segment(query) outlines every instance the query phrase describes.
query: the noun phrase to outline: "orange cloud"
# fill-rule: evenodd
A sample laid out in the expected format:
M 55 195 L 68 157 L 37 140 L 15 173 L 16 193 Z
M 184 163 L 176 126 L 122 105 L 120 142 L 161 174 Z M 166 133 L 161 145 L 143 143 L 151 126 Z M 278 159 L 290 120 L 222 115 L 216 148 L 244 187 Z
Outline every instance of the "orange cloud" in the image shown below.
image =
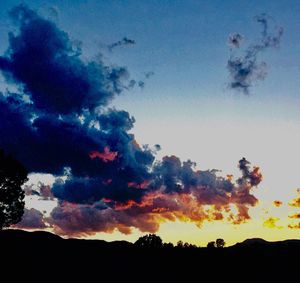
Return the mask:
M 296 207 L 300 207 L 300 197 L 294 199 L 288 204 L 291 206 Z M 298 187 L 297 192 L 300 196 L 300 188 L 299 189 Z
M 273 204 L 275 207 L 279 207 L 282 206 L 283 202 L 279 200 L 275 200 L 274 199 Z
M 300 207 L 300 198 L 298 198 L 294 199 L 291 203 L 290 201 L 289 205 L 295 207 Z
M 227 180 L 231 182 L 232 181 L 234 176 L 231 174 L 229 174 L 225 177 L 227 177 Z
M 234 183 L 227 179 L 217 176 L 215 171 L 193 171 L 193 165 L 190 161 L 182 164 L 178 158 L 172 156 L 164 158 L 163 162 L 156 169 L 156 178 L 151 180 L 131 181 L 124 184 L 129 194 L 139 192 L 141 197 L 136 199 L 132 198 L 127 200 L 115 199 L 113 195 L 103 197 L 91 204 L 62 202 L 51 213 L 51 223 L 57 233 L 74 236 L 91 235 L 100 232 L 112 232 L 116 229 L 122 233 L 128 234 L 134 228 L 144 232 L 156 233 L 163 222 L 176 220 L 193 223 L 198 227 L 202 227 L 205 222 L 222 221 L 237 225 L 250 220 L 249 209 L 257 204 L 258 200 L 252 193 L 252 189 L 260 183 L 262 177 L 257 166 L 251 169 L 248 161 L 244 158 L 238 163 L 243 175 Z M 107 147 L 106 153 L 109 157 L 111 153 Z M 113 155 L 107 159 L 112 160 L 117 155 Z M 101 182 L 110 182 L 110 178 Z M 96 153 L 93 158 L 100 157 Z
M 145 189 L 149 186 L 150 182 L 151 181 L 146 180 L 140 183 L 132 182 L 130 182 L 128 183 L 128 187 L 136 188 L 141 189 Z
M 300 219 L 300 213 L 295 214 L 291 215 L 290 214 L 289 218 L 296 219 Z
M 92 151 L 89 155 L 91 159 L 99 158 L 100 159 L 105 163 L 109 161 L 114 161 L 118 154 L 118 152 L 116 152 L 110 151 L 110 148 L 106 146 L 104 149 L 104 152 Z
M 293 229 L 300 229 L 300 222 L 296 224 L 290 224 L 289 223 L 288 228 Z

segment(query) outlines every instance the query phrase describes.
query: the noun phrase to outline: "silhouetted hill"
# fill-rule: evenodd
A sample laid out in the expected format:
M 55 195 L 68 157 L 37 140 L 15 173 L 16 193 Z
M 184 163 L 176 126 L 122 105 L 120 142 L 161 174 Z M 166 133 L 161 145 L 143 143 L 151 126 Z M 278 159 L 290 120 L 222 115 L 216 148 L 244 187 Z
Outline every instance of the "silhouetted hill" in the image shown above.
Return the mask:
M 0 241 L 56 241 L 60 240 L 59 241 L 63 240 L 60 236 L 44 231 L 38 231 L 30 232 L 22 230 L 14 229 L 10 229 L 8 230 L 4 230 L 0 231 Z
M 125 241 L 116 241 L 108 242 L 103 240 L 83 239 L 71 238 L 65 239 L 59 236 L 49 232 L 43 231 L 32 231 L 32 232 L 21 230 L 13 229 L 6 230 L 0 231 L 0 243 L 5 243 L 5 248 L 7 249 L 11 248 L 12 249 L 18 248 L 27 249 L 36 252 L 35 249 L 43 247 L 44 251 L 47 250 L 54 250 L 58 248 L 67 249 L 74 248 L 78 250 L 82 249 L 88 252 L 94 249 L 127 249 L 133 246 L 133 244 L 129 242 Z
M 300 240 L 293 239 L 287 240 L 270 242 L 260 238 L 254 238 L 250 239 L 246 239 L 244 242 L 238 243 L 230 247 L 230 248 L 235 249 L 255 249 L 253 250 L 262 249 L 288 249 L 286 248 L 299 249 L 300 247 Z
M 108 242 L 101 240 L 64 239 L 48 232 L 28 232 L 20 230 L 5 230 L 0 232 L 1 263 L 0 267 L 3 272 L 7 272 L 13 282 L 14 276 L 22 275 L 24 279 L 30 279 L 43 278 L 52 279 L 52 282 L 73 281 L 86 282 L 97 279 L 100 283 L 106 278 L 113 282 L 119 281 L 142 282 L 144 279 L 161 282 L 163 279 L 168 282 L 188 282 L 189 278 L 193 282 L 201 282 L 205 275 L 210 277 L 212 281 L 221 280 L 242 281 L 246 278 L 260 278 L 264 276 L 277 279 L 283 276 L 286 282 L 287 278 L 296 276 L 298 268 L 298 259 L 300 252 L 300 240 L 289 240 L 277 242 L 269 242 L 262 239 L 250 239 L 227 248 L 199 248 L 195 249 L 183 248 L 138 248 L 134 244 L 124 241 Z M 245 273 L 242 278 L 236 277 L 239 272 Z M 82 280 L 77 279 L 83 276 Z

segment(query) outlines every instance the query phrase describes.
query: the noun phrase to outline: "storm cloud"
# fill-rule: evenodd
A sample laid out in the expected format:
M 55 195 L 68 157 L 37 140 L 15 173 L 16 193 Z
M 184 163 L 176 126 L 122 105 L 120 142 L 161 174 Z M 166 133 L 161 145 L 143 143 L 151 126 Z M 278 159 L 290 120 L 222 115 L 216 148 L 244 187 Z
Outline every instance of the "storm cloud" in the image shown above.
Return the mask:
M 129 188 L 140 190 L 140 198 L 135 199 L 130 195 L 130 191 L 126 191 L 126 186 L 120 188 L 120 195 L 123 191 L 127 198 L 122 197 L 122 202 L 118 199 L 118 195 L 107 195 L 113 193 L 99 188 L 87 189 L 84 184 L 69 190 L 69 194 L 58 196 L 59 204 L 51 213 L 51 223 L 57 233 L 65 235 L 80 236 L 91 235 L 97 232 L 111 232 L 115 230 L 128 234 L 135 228 L 143 232 L 156 232 L 162 222 L 179 220 L 194 223 L 200 228 L 205 221 L 214 221 L 223 220 L 235 224 L 246 222 L 250 217 L 248 213 L 250 207 L 255 206 L 258 201 L 252 194 L 252 189 L 263 179 L 256 166 L 250 169 L 250 165 L 247 161 L 247 174 L 243 174 L 236 182 L 217 176 L 217 170 L 199 171 L 194 168 L 195 164 L 191 161 L 181 162 L 176 156 L 165 156 L 162 161 L 154 165 L 152 179 L 141 184 L 130 183 Z M 87 181 L 88 187 L 93 184 Z M 100 194 L 94 198 L 96 192 Z M 77 188 L 80 192 L 77 195 Z M 242 159 L 240 163 L 246 160 Z M 61 188 L 57 190 L 62 192 Z
M 31 173 L 46 173 L 54 175 L 56 179 L 51 189 L 44 186 L 36 190 L 27 188 L 26 195 L 35 194 L 44 199 L 55 198 L 58 204 L 49 217 L 45 219 L 33 209 L 26 212 L 22 226 L 29 227 L 31 222 L 39 226 L 46 222 L 58 233 L 66 235 L 84 235 L 99 232 L 111 232 L 116 229 L 123 233 L 130 233 L 133 227 L 143 232 L 156 232 L 161 222 L 178 220 L 194 222 L 200 228 L 204 221 L 226 220 L 236 224 L 244 222 L 250 218 L 248 212 L 249 208 L 256 205 L 257 201 L 251 190 L 261 182 L 262 176 L 258 167 L 254 167 L 243 157 L 238 164 L 242 176 L 237 179 L 220 177 L 217 170 L 198 170 L 195 163 L 189 160 L 182 162 L 177 156 L 164 156 L 161 161 L 156 160 L 156 153 L 161 146 L 140 145 L 131 131 L 136 120 L 127 111 L 110 108 L 108 104 L 113 98 L 126 90 L 132 81 L 126 67 L 111 66 L 102 61 L 87 61 L 82 59 L 82 50 L 71 40 L 69 35 L 52 22 L 41 17 L 34 11 L 24 5 L 19 5 L 9 13 L 16 29 L 9 34 L 9 46 L 4 55 L 0 57 L 0 67 L 7 83 L 17 86 L 18 92 L 5 92 L 0 94 L 0 147 L 22 162 Z
M 125 67 L 118 67 L 114 68 L 106 65 L 101 61 L 85 61 L 80 58 L 82 52 L 79 45 L 72 41 L 67 33 L 61 30 L 52 22 L 42 18 L 33 11 L 24 5 L 20 5 L 10 11 L 10 16 L 18 31 L 9 33 L 9 47 L 5 55 L 0 57 L 0 67 L 7 80 L 22 85 L 25 94 L 27 94 L 38 109 L 51 113 L 62 114 L 68 114 L 74 112 L 81 113 L 83 109 L 94 110 L 97 106 L 105 105 L 117 94 L 121 93 L 124 88 L 121 80 L 128 77 L 128 73 Z

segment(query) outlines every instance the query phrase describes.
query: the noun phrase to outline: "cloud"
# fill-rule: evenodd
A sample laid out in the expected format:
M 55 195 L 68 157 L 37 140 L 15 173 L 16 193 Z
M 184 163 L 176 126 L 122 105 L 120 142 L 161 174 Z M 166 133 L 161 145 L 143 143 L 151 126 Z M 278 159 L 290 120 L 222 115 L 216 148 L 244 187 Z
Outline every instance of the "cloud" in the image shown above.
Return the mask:
M 144 73 L 146 79 L 148 79 L 154 75 L 156 74 L 152 71 L 149 71 Z
M 139 80 L 133 80 L 133 79 L 129 82 L 128 87 L 129 89 L 134 87 L 137 86 L 141 89 L 143 89 L 144 88 L 146 84 L 145 80 L 147 80 L 151 78 L 155 73 L 152 71 L 148 71 L 143 74 L 144 76 L 145 77 Z
M 281 229 L 284 227 L 282 226 L 277 225 L 277 223 L 280 219 L 276 217 L 271 217 L 269 218 L 268 219 L 264 221 L 263 226 L 269 228 L 274 228 Z
M 118 154 L 118 152 L 111 152 L 109 148 L 110 147 L 105 147 L 104 150 L 104 152 L 92 151 L 90 154 L 90 158 L 92 159 L 99 158 L 105 162 L 114 161 Z
M 33 190 L 33 185 L 25 185 L 23 188 L 24 191 L 26 196 L 30 196 L 35 195 L 40 196 L 40 192 L 34 189 Z
M 300 197 L 298 197 L 294 199 L 290 202 L 289 201 L 289 206 L 300 208 Z M 300 196 L 300 189 L 297 189 L 297 192 Z
M 243 35 L 242 35 L 238 33 L 234 33 L 234 34 L 229 35 L 228 42 L 229 46 L 233 48 L 239 48 L 244 38 Z
M 79 46 L 72 41 L 67 33 L 61 30 L 52 22 L 41 17 L 25 5 L 19 5 L 10 11 L 10 16 L 18 31 L 9 33 L 9 47 L 5 55 L 0 57 L 0 67 L 8 81 L 22 84 L 25 93 L 29 95 L 31 100 L 38 109 L 53 113 L 66 114 L 73 112 L 79 113 L 84 109 L 92 110 L 101 105 L 106 105 L 115 95 L 120 93 L 124 90 L 124 86 L 121 81 L 129 76 L 125 67 L 113 67 L 107 66 L 101 61 L 85 61 L 80 58 L 82 52 Z M 48 40 L 42 40 L 45 36 Z
M 117 47 L 125 46 L 129 45 L 133 45 L 136 44 L 135 40 L 130 39 L 126 37 L 123 38 L 123 39 L 109 45 L 108 48 L 111 51 Z
M 119 189 L 113 186 L 114 190 L 99 189 L 97 180 L 93 186 L 91 180 L 80 180 L 84 182 L 75 187 L 71 184 L 69 190 L 65 184 L 60 188 L 54 188 L 54 192 L 59 192 L 55 195 L 60 200 L 59 205 L 51 212 L 51 222 L 56 232 L 64 235 L 81 236 L 90 235 L 100 232 L 110 232 L 117 230 L 123 233 L 130 233 L 133 227 L 143 232 L 155 232 L 159 229 L 160 223 L 177 220 L 194 223 L 200 228 L 205 221 L 227 221 L 237 225 L 250 219 L 248 212 L 250 206 L 255 206 L 258 200 L 252 195 L 250 190 L 260 182 L 253 182 L 253 176 L 258 174 L 255 168 L 250 168 L 249 162 L 242 159 L 239 163 L 245 165 L 247 169 L 243 168 L 244 175 L 235 183 L 217 175 L 217 170 L 200 171 L 194 169 L 195 164 L 191 161 L 181 162 L 176 156 L 169 156 L 154 165 L 152 179 L 148 182 L 139 185 L 132 183 Z M 62 190 L 67 190 L 61 196 Z M 113 177 L 110 183 L 114 182 Z
M 300 222 L 296 224 L 290 224 L 289 223 L 288 228 L 293 229 L 300 229 Z
M 18 224 L 14 225 L 15 228 L 32 229 L 43 229 L 48 227 L 46 224 L 43 214 L 38 210 L 34 209 L 35 208 L 27 209 L 25 207 L 24 211 L 24 215 L 23 213 L 22 219 Z
M 278 207 L 282 206 L 283 202 L 278 200 L 274 200 L 276 201 L 273 201 L 273 205 L 276 207 Z
M 254 18 L 262 27 L 261 37 L 260 41 L 247 47 L 242 55 L 237 56 L 232 48 L 230 58 L 227 63 L 227 68 L 229 72 L 230 78 L 229 88 L 239 91 L 245 94 L 249 94 L 251 88 L 256 81 L 264 80 L 267 74 L 267 64 L 263 61 L 259 61 L 258 56 L 266 50 L 270 48 L 275 48 L 279 47 L 283 32 L 283 27 L 277 27 L 272 18 L 264 14 L 262 14 Z M 234 34 L 229 37 L 229 43 L 231 47 L 240 47 L 240 44 L 243 37 L 239 34 Z
M 25 185 L 23 188 L 24 191 L 26 196 L 38 196 L 40 200 L 53 200 L 52 188 L 48 185 L 42 184 L 44 183 L 39 182 L 36 187 L 34 184 L 29 185 Z
M 23 5 L 19 5 L 11 11 L 10 15 L 16 26 L 15 33 L 10 33 L 8 50 L 0 59 L 0 67 L 7 81 L 17 87 L 18 93 L 6 92 L 0 94 L 0 147 L 22 162 L 31 173 L 45 173 L 54 175 L 56 179 L 51 189 L 47 186 L 29 187 L 25 189 L 27 195 L 37 194 L 41 199 L 56 199 L 58 203 L 47 220 L 34 210 L 27 211 L 22 225 L 29 227 L 31 223 L 47 223 L 58 233 L 68 235 L 84 235 L 99 232 L 111 232 L 116 229 L 123 233 L 130 233 L 133 227 L 143 232 L 156 232 L 162 222 L 179 220 L 192 222 L 200 227 L 206 221 L 226 220 L 232 223 L 238 224 L 249 220 L 249 208 L 256 205 L 258 201 L 251 191 L 261 182 L 262 176 L 258 167 L 252 167 L 244 157 L 240 160 L 238 166 L 242 174 L 235 182 L 232 176 L 226 178 L 218 176 L 218 170 L 197 170 L 195 163 L 189 160 L 182 162 L 177 156 L 165 156 L 158 162 L 155 157 L 160 146 L 139 145 L 131 131 L 136 121 L 128 112 L 106 107 L 110 100 L 127 88 L 130 77 L 126 67 L 110 66 L 101 61 L 86 61 L 81 58 L 81 50 L 71 39 L 52 22 L 39 16 L 36 12 Z M 47 41 L 40 40 L 47 34 Z
M 297 214 L 290 215 L 289 218 L 296 219 L 300 219 L 300 213 L 295 213 Z
M 297 198 L 295 199 L 291 202 L 289 204 L 290 206 L 299 207 L 300 207 L 300 198 Z

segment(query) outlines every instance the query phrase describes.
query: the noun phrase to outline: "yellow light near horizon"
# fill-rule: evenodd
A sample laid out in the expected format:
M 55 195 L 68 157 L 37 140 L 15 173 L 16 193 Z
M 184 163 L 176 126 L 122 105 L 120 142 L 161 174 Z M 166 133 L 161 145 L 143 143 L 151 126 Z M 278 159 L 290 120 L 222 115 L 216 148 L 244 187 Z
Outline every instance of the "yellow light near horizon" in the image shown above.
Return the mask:
M 278 223 L 282 228 L 280 229 L 267 227 L 263 225 L 265 220 L 261 217 L 250 219 L 247 223 L 237 225 L 222 221 L 204 222 L 201 228 L 197 227 L 193 222 L 181 222 L 179 221 L 162 223 L 159 230 L 156 234 L 162 238 L 164 242 L 171 242 L 175 244 L 180 240 L 184 242 L 188 242 L 202 247 L 206 246 L 209 241 L 213 241 L 219 238 L 223 238 L 225 241 L 227 246 L 234 245 L 235 243 L 243 241 L 250 238 L 262 238 L 268 241 L 276 241 L 290 239 L 300 239 L 299 229 L 288 229 L 288 219 L 281 219 Z M 133 233 L 129 235 L 124 235 L 119 232 L 115 232 L 111 234 L 99 233 L 97 235 L 89 237 L 90 238 L 104 239 L 109 241 L 116 240 L 126 240 L 132 242 L 134 242 L 141 236 L 149 233 L 142 233 L 136 229 L 133 229 Z

